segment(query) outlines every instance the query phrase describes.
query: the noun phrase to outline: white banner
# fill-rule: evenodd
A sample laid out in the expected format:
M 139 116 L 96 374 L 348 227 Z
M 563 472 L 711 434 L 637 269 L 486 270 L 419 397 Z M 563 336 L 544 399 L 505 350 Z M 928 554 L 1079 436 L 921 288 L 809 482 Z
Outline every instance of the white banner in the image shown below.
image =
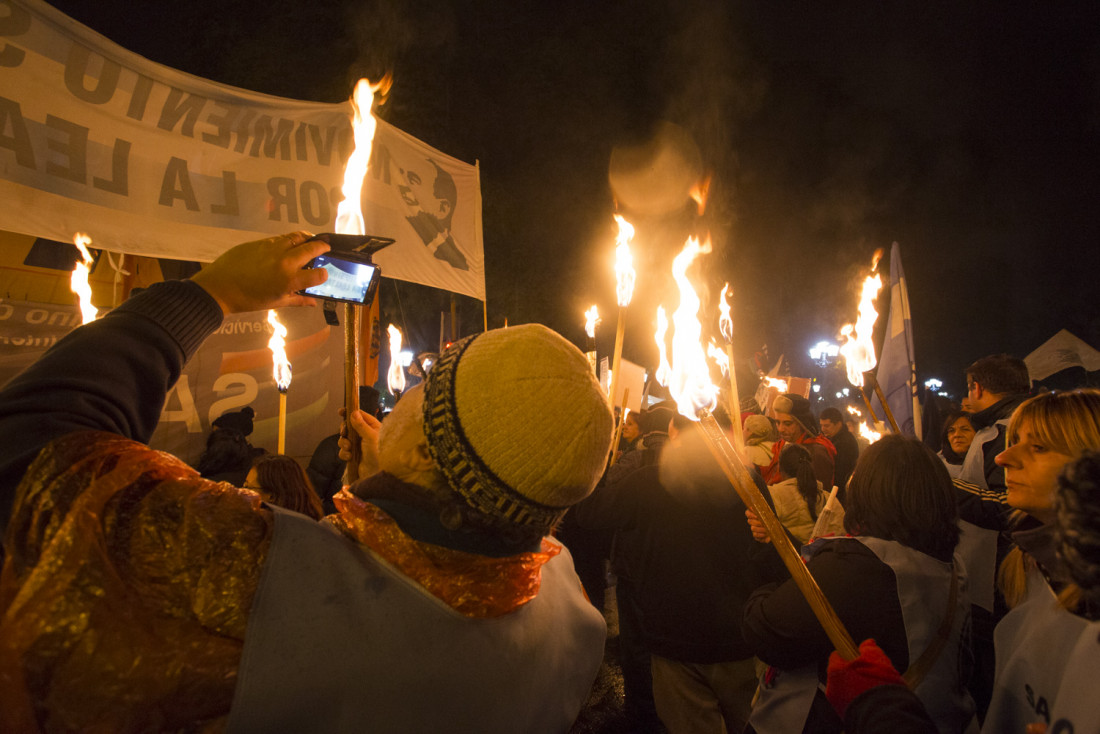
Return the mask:
M 293 230 L 334 231 L 344 165 L 351 149 L 350 103 L 324 104 L 272 97 L 224 85 L 161 66 L 124 49 L 38 0 L 0 0 L 0 229 L 68 242 L 77 231 L 90 234 L 94 247 L 132 254 L 208 262 L 238 242 Z M 368 233 L 397 240 L 375 258 L 386 277 L 425 284 L 482 299 L 485 295 L 479 171 L 382 122 L 379 126 L 362 202 Z
M 215 418 L 250 405 L 255 411 L 254 432 L 247 438 L 252 445 L 277 452 L 279 395 L 273 379 L 272 354 L 267 345 L 272 333 L 265 311 L 228 316 L 218 330 L 207 339 L 185 367 L 178 382 L 170 389 L 150 445 L 195 463 L 201 454 Z M 339 430 L 341 419 L 338 413 L 344 402 L 342 330 L 326 325 L 319 308 L 279 308 L 277 317 L 288 329 L 286 352 L 292 368 L 292 381 L 287 393 L 286 454 L 308 461 L 320 440 Z
M 228 316 L 185 366 L 178 382 L 169 392 L 150 445 L 194 464 L 201 454 L 214 420 L 224 413 L 250 406 L 255 410 L 254 430 L 247 440 L 273 453 L 277 450 L 279 395 L 274 383 L 271 352 L 267 345 L 272 333 L 265 311 Z M 279 308 L 278 317 L 288 330 L 286 352 L 292 367 L 292 382 L 287 394 L 286 453 L 306 462 L 322 439 L 338 431 L 341 421 L 338 412 L 343 405 L 343 332 L 325 324 L 320 308 Z M 57 341 L 82 322 L 77 306 L 0 299 L 0 388 L 35 361 Z

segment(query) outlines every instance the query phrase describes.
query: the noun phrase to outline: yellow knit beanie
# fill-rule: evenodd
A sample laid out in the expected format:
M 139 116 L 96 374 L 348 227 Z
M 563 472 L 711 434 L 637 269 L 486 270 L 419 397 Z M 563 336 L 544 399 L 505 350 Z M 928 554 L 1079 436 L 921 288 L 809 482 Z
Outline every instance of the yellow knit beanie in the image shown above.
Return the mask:
M 569 507 L 589 494 L 603 471 L 611 443 L 613 420 L 607 401 L 582 352 L 555 332 L 537 323 L 489 331 L 460 340 L 444 352 L 428 374 L 424 403 L 424 430 L 431 455 L 452 488 L 474 509 L 517 525 L 551 528 Z

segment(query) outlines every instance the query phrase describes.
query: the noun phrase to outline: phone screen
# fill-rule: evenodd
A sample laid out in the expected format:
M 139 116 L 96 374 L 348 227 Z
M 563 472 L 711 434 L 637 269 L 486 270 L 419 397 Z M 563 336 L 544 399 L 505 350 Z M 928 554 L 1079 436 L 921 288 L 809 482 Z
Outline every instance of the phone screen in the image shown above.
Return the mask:
M 330 253 L 320 255 L 313 260 L 309 267 L 326 269 L 329 277 L 325 283 L 301 291 L 303 294 L 326 299 L 357 303 L 364 303 L 372 293 L 380 273 L 376 265 L 346 260 Z

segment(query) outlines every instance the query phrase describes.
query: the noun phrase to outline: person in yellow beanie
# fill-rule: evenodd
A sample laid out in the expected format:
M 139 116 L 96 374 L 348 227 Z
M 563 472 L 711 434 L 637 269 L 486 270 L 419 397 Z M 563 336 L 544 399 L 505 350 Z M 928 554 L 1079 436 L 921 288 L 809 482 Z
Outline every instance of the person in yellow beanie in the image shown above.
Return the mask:
M 302 267 L 329 247 L 300 232 L 236 246 L 188 281 L 158 283 L 92 323 L 74 330 L 0 393 L 0 433 L 7 445 L 0 463 L 0 514 L 6 555 L 0 581 L 0 731 L 106 731 L 409 732 L 413 731 L 564 732 L 580 712 L 603 657 L 604 618 L 586 601 L 568 552 L 547 534 L 568 507 L 590 492 L 602 471 L 611 443 L 612 413 L 582 354 L 550 329 L 533 325 L 489 332 L 459 342 L 442 356 L 423 386 L 408 392 L 375 443 L 378 426 L 355 414 L 372 474 L 336 498 L 337 513 L 319 521 L 265 503 L 257 493 L 204 479 L 179 459 L 146 447 L 166 396 L 185 362 L 228 313 L 312 303 L 296 292 L 324 280 L 323 272 Z

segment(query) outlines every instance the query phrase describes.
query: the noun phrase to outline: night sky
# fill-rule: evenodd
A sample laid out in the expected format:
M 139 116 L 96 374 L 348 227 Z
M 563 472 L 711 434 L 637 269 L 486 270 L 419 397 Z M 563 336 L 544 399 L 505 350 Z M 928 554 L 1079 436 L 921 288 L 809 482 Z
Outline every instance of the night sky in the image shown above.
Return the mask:
M 649 366 L 657 360 L 651 336 L 658 299 L 674 307 L 668 265 L 689 233 L 709 229 L 716 249 L 701 270 L 712 309 L 724 281 L 734 286 L 735 346 L 745 358 L 766 342 L 773 358 L 786 352 L 797 374 L 811 374 L 806 348 L 854 320 L 859 283 L 875 249 L 900 242 L 913 314 L 919 376 L 938 376 L 958 391 L 966 364 L 1000 350 L 1022 357 L 1063 327 L 1100 347 L 1100 307 L 1091 289 L 1100 270 L 1100 222 L 1100 3 L 810 3 L 584 0 L 533 3 L 255 0 L 178 2 L 58 1 L 52 4 L 116 42 L 152 60 L 231 85 L 287 97 L 335 103 L 347 97 L 355 79 L 393 69 L 396 82 L 381 117 L 452 156 L 481 164 L 489 326 L 539 321 L 583 345 L 583 310 L 597 302 L 604 317 L 600 348 L 609 352 L 614 334 L 614 197 L 608 176 L 612 154 L 627 155 L 669 122 L 695 141 L 700 169 L 712 173 L 711 198 L 702 221 L 674 184 L 648 198 L 664 198 L 662 211 L 631 209 L 624 193 L 620 206 L 637 226 L 638 291 L 629 313 L 625 357 Z M 448 295 L 392 282 L 383 292 L 385 311 L 426 346 L 434 343 Z M 459 298 L 463 328 L 481 329 L 481 303 Z

